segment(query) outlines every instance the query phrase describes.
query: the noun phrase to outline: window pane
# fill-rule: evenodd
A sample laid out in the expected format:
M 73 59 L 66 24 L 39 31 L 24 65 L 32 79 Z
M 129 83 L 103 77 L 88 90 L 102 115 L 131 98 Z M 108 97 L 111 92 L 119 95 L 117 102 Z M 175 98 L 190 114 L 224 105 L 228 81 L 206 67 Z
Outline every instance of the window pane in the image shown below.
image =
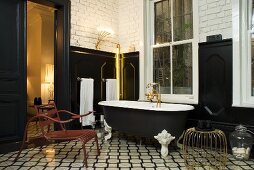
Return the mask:
M 174 94 L 192 94 L 192 45 L 190 44 L 185 44 L 181 45 L 173 46 L 173 91 Z
M 191 39 L 193 38 L 193 19 L 192 4 L 192 0 L 173 0 L 173 27 L 174 35 L 173 33 L 174 41 L 178 41 L 182 40 Z
M 155 16 L 155 21 L 154 19 L 155 26 L 154 31 L 155 29 L 155 44 L 169 42 L 171 41 L 171 24 L 170 15 L 171 11 L 170 2 L 169 0 L 164 0 L 162 1 L 156 2 L 154 6 Z
M 171 83 L 170 79 L 171 75 L 171 71 L 170 69 L 171 65 L 170 60 L 170 47 L 160 47 L 162 48 L 157 48 L 153 49 L 153 70 L 154 82 L 160 83 L 161 89 L 161 93 L 164 94 L 169 94 L 171 93 L 171 89 L 170 87 Z

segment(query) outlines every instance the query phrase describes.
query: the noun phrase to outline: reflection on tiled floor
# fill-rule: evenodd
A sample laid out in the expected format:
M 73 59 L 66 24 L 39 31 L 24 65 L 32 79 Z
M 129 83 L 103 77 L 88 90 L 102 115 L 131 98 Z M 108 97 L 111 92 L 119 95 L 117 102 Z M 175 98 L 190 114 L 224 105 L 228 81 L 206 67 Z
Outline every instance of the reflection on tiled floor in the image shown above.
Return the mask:
M 94 169 L 99 170 L 108 169 L 112 170 L 117 169 L 135 169 L 158 170 L 162 169 L 181 170 L 185 170 L 184 161 L 180 150 L 171 149 L 168 156 L 165 158 L 160 157 L 160 149 L 159 145 L 151 144 L 153 142 L 143 141 L 140 146 L 140 142 L 137 138 L 128 136 L 115 132 L 112 139 L 107 142 L 100 140 L 101 153 L 98 157 L 94 140 L 88 143 L 87 142 L 88 162 L 89 169 Z M 46 146 L 27 149 L 24 150 L 17 162 L 13 162 L 17 152 L 13 152 L 6 154 L 0 154 L 0 169 L 12 169 L 37 170 L 45 169 L 49 170 L 54 169 L 58 170 L 62 169 L 65 170 L 69 169 L 73 170 L 80 169 L 84 169 L 83 158 L 83 152 L 81 149 L 81 144 L 77 141 L 70 142 L 64 142 L 53 144 Z M 227 169 L 239 170 L 242 169 L 254 169 L 254 160 L 244 161 L 235 161 L 231 155 L 228 155 L 229 160 L 227 163 Z

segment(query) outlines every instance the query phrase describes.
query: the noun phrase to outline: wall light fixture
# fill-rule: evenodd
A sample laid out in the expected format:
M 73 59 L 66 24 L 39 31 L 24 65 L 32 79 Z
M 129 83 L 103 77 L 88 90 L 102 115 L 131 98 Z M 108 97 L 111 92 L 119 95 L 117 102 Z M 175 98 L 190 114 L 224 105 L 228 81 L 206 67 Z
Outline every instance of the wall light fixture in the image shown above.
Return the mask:
M 98 36 L 97 41 L 95 45 L 96 50 L 100 49 L 100 45 L 103 40 L 107 37 L 113 34 L 113 31 L 110 29 L 103 28 L 99 28 L 97 29 L 98 33 Z

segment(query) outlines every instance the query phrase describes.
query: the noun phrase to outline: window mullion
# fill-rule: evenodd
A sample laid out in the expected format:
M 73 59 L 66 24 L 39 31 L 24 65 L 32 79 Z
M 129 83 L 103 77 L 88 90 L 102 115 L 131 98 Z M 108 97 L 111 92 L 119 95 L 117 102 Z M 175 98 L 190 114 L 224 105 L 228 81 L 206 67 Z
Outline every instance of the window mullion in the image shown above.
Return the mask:
M 170 70 L 171 74 L 170 78 L 171 80 L 171 94 L 173 94 L 173 50 L 172 46 L 173 48 L 172 44 L 174 36 L 172 35 L 174 35 L 173 32 L 174 25 L 173 24 L 173 0 L 170 0 L 171 6 L 171 11 L 170 15 L 171 13 L 170 19 L 171 17 L 171 36 L 170 51 L 170 60 L 171 66 L 170 68 L 171 72 Z
M 173 0 L 170 0 L 171 6 L 171 14 L 170 12 L 171 17 L 170 15 L 171 21 L 171 42 L 173 42 L 173 41 L 174 35 L 173 37 L 174 33 L 173 35 L 173 29 L 174 25 L 173 24 Z
M 170 44 L 170 61 L 171 65 L 170 70 L 171 74 L 170 77 L 171 81 L 170 79 L 171 83 L 170 82 L 171 85 L 171 91 L 170 89 L 172 95 L 173 93 L 173 55 L 172 44 Z
M 155 25 L 154 27 L 155 23 L 155 12 L 154 8 L 155 6 L 153 2 L 152 5 L 148 6 L 150 7 L 150 12 L 151 10 L 150 15 L 152 19 L 150 24 L 151 30 L 151 35 L 150 44 L 153 45 L 155 44 Z
M 160 44 L 152 45 L 152 48 L 157 48 L 170 46 L 171 43 L 162 43 L 164 44 Z
M 170 44 L 174 45 L 179 45 L 191 43 L 195 40 L 192 39 L 189 39 L 185 40 L 175 41 Z
M 151 11 L 150 15 L 152 19 L 150 24 L 151 30 L 151 38 L 150 43 L 151 45 L 149 49 L 150 58 L 149 63 L 148 65 L 150 66 L 150 70 L 148 72 L 150 73 L 147 75 L 152 75 L 152 76 L 148 76 L 147 79 L 148 82 L 150 82 L 153 80 L 153 72 L 154 72 L 153 68 L 154 70 L 153 66 L 154 62 L 153 64 L 153 47 L 154 49 L 153 45 L 155 44 L 155 25 L 154 27 L 155 23 L 155 9 L 154 11 L 155 6 L 156 5 L 154 5 L 156 1 L 150 4 L 152 5 L 148 6 L 150 7 L 150 11 Z
M 251 69 L 250 65 L 249 60 L 251 56 L 251 40 L 249 28 L 249 16 L 248 3 L 247 1 L 243 1 L 243 10 L 241 18 L 242 28 L 243 29 L 242 36 L 242 43 L 241 50 L 242 48 L 241 57 L 242 62 L 241 69 L 241 73 L 242 87 L 241 85 L 242 99 L 244 104 L 250 103 L 251 95 L 251 79 L 250 75 Z
M 252 93 L 252 62 L 252 36 L 253 32 L 252 25 L 252 17 L 253 1 L 251 0 L 249 1 L 248 2 L 248 23 L 247 27 L 248 31 L 248 49 L 247 68 L 247 84 L 247 88 L 248 100 L 251 102 L 249 103 L 253 103 L 254 97 Z
M 247 33 L 247 55 L 248 53 L 247 57 L 248 56 L 245 63 L 246 63 L 247 72 L 246 77 L 247 75 L 246 80 L 246 91 L 247 97 L 246 95 L 247 101 L 250 101 L 252 97 L 251 90 L 251 47 L 252 49 L 251 44 L 252 44 L 251 39 L 251 30 L 248 30 Z

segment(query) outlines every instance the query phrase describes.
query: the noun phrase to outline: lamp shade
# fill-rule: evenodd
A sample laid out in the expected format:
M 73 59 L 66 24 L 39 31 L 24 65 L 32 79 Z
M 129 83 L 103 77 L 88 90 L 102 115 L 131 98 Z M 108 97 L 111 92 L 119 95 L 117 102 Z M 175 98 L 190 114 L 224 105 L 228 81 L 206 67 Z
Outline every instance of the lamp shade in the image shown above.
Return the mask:
M 50 64 L 46 64 L 45 73 L 45 82 L 48 83 L 53 83 L 54 81 L 54 65 Z

